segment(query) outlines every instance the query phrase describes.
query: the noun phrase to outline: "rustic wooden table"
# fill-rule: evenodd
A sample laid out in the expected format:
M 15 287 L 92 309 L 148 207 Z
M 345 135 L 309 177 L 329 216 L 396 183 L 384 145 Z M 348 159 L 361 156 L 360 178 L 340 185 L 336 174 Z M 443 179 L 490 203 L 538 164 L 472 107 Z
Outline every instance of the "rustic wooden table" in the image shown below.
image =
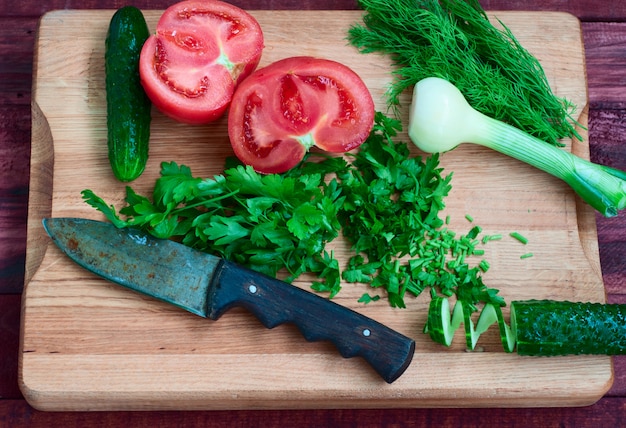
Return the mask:
M 113 0 L 51 0 L 41 1 L 26 0 L 18 2 L 1 2 L 0 8 L 0 314 L 0 427 L 97 426 L 311 426 L 525 426 L 610 427 L 619 426 L 626 411 L 626 357 L 614 357 L 614 384 L 607 394 L 594 405 L 580 408 L 555 408 L 425 409 L 245 411 L 50 413 L 36 411 L 26 403 L 18 387 L 17 373 L 21 294 L 23 290 L 31 131 L 31 91 L 34 41 L 38 20 L 45 12 L 56 9 L 117 9 L 127 3 Z M 531 0 L 524 2 L 509 0 L 482 0 L 481 4 L 488 10 L 545 10 L 570 12 L 582 21 L 589 92 L 589 136 L 592 160 L 626 170 L 626 144 L 621 141 L 626 135 L 626 9 L 626 3 L 603 0 Z M 597 224 L 601 265 L 608 301 L 626 304 L 626 213 L 617 217 L 608 219 L 597 216 Z M 355 0 L 241 0 L 232 2 L 245 9 L 356 9 Z M 137 0 L 132 4 L 143 9 L 163 9 L 174 2 L 161 0 Z

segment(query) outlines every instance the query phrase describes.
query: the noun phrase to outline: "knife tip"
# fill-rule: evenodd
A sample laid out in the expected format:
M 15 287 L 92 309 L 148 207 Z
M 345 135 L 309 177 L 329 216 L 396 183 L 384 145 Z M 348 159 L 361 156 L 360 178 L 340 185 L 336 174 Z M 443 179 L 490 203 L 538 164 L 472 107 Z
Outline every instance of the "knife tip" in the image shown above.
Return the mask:
M 48 235 L 50 235 L 49 226 L 49 222 L 50 218 L 43 218 L 42 220 L 42 224 L 44 229 Z

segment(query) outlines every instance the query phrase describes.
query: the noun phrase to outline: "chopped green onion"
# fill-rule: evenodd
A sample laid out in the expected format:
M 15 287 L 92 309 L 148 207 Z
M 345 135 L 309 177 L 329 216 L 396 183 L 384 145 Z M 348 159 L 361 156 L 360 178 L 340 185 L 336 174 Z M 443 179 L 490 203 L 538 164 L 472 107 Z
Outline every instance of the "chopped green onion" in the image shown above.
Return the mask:
M 525 245 L 528 243 L 528 239 L 519 233 L 517 232 L 513 232 L 509 235 L 520 242 Z
M 493 235 L 485 235 L 482 240 L 482 243 L 485 244 L 490 241 L 496 240 L 500 240 L 502 239 L 502 235 L 500 234 L 495 234 Z

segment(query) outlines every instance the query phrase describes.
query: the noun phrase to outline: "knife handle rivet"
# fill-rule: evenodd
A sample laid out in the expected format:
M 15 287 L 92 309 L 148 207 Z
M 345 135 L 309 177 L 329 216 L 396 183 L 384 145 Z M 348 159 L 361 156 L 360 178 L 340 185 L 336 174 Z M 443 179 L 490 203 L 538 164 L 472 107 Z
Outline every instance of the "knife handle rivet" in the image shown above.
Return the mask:
M 253 294 L 256 294 L 258 290 L 256 286 L 253 284 L 252 284 L 248 286 L 248 291 Z
M 364 329 L 362 333 L 364 335 L 362 336 L 369 337 L 371 334 L 371 330 L 367 329 Z

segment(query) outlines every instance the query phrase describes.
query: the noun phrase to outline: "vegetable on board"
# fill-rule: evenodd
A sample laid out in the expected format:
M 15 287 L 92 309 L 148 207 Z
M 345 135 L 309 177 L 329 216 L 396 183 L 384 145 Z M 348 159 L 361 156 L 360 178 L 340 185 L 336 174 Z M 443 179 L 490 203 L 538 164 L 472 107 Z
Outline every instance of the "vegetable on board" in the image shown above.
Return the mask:
M 503 23 L 496 19 L 497 29 L 477 0 L 359 0 L 359 4 L 365 11 L 362 24 L 355 24 L 348 32 L 349 41 L 363 53 L 378 52 L 389 55 L 396 68 L 393 72 L 394 80 L 388 92 L 388 104 L 397 108 L 401 94 L 422 79 L 433 76 L 444 78 L 458 87 L 472 106 L 481 113 L 512 125 L 552 145 L 562 146 L 561 138 L 579 137 L 571 117 L 575 109 L 571 102 L 554 94 L 539 61 L 525 49 Z
M 216 0 L 188 0 L 174 4 L 167 8 L 157 23 L 156 33 L 147 40 L 141 53 L 140 70 L 142 84 L 153 103 L 160 111 L 178 121 L 191 124 L 202 124 L 216 120 L 224 114 L 230 102 L 236 86 L 256 69 L 261 57 L 264 46 L 264 37 L 258 21 L 250 14 L 234 5 Z
M 470 106 L 460 91 L 452 83 L 437 77 L 428 77 L 415 84 L 409 118 L 408 134 L 410 138 L 417 147 L 428 153 L 437 153 L 449 151 L 464 143 L 472 143 L 484 146 L 527 163 L 565 181 L 582 199 L 605 216 L 609 217 L 617 215 L 618 211 L 626 207 L 626 172 L 590 162 L 560 148 L 548 144 L 510 125 L 482 114 Z
M 464 284 L 462 296 L 477 296 L 481 301 L 501 303 L 496 290 L 487 289 L 482 281 L 483 266 L 472 256 L 481 253 L 480 229 L 475 225 L 466 233 L 456 233 L 448 228 L 440 218 L 450 187 L 451 175 L 442 176 L 437 154 L 426 158 L 412 156 L 406 143 L 393 141 L 401 126 L 399 121 L 376 112 L 374 127 L 370 135 L 357 151 L 340 157 L 311 151 L 299 165 L 283 174 L 259 174 L 251 167 L 228 163 L 223 174 L 208 178 L 194 177 L 188 167 L 171 162 L 161 164 L 161 176 L 156 181 L 152 195 L 142 196 L 127 186 L 125 204 L 118 212 L 90 190 L 83 190 L 83 199 L 119 227 L 133 226 L 143 229 L 160 238 L 176 240 L 196 249 L 218 255 L 264 273 L 291 281 L 307 271 L 318 277 L 312 284 L 313 290 L 334 296 L 340 291 L 342 282 L 369 284 L 373 292 L 386 296 L 393 307 L 405 307 L 405 296 L 419 295 L 426 288 L 435 287 L 443 294 L 452 294 L 458 284 Z M 332 251 L 326 251 L 326 244 L 337 237 L 341 232 L 353 251 L 347 266 L 341 268 Z M 378 299 L 374 294 L 367 301 Z
M 481 334 L 497 322 L 505 351 L 527 355 L 554 355 L 592 353 L 612 354 L 625 353 L 626 311 L 623 306 L 549 301 L 514 301 L 511 305 L 511 326 L 505 324 L 502 312 L 504 301 L 497 290 L 486 287 L 480 275 L 490 268 L 485 260 L 472 267 L 466 259 L 484 254 L 477 246 L 498 239 L 502 235 L 487 235 L 480 239 L 481 227 L 473 226 L 468 233 L 460 236 L 449 230 L 439 216 L 450 188 L 451 175 L 442 178 L 437 153 L 424 160 L 410 156 L 406 145 L 391 141 L 401 127 L 398 122 L 377 113 L 369 136 L 358 152 L 347 154 L 346 159 L 317 153 L 298 154 L 297 166 L 282 174 L 260 174 L 250 166 L 232 165 L 221 175 L 205 179 L 193 177 L 189 168 L 173 163 L 164 163 L 151 200 L 127 187 L 126 206 L 117 212 L 91 191 L 83 190 L 83 198 L 119 227 L 138 226 L 158 237 L 176 239 L 191 247 L 215 253 L 273 276 L 286 269 L 289 281 L 308 271 L 321 278 L 311 286 L 318 291 L 328 291 L 331 298 L 340 290 L 340 281 L 369 283 L 375 290 L 383 286 L 392 306 L 403 307 L 406 293 L 417 295 L 429 287 L 433 296 L 425 330 L 435 341 L 449 345 L 457 328 L 464 322 L 467 347 L 474 349 Z M 310 79 L 282 74 L 277 85 L 291 103 L 291 114 L 302 106 L 294 88 L 304 87 L 308 93 L 315 93 L 320 84 Z M 324 247 L 341 232 L 350 243 L 355 253 L 342 273 L 333 254 Z M 345 91 L 332 74 L 332 90 L 324 99 L 322 110 L 342 109 L 350 111 L 357 104 L 339 92 Z M 551 134 L 544 122 L 533 131 L 555 145 L 573 129 L 565 126 Z M 152 57 L 161 62 L 158 69 L 165 74 L 185 69 L 170 69 L 169 58 Z M 475 327 L 471 317 L 479 303 L 485 304 Z M 461 7 L 462 2 L 442 1 L 427 4 Z M 457 303 L 451 314 L 448 299 L 437 295 L 456 296 Z M 462 26 L 476 28 L 482 26 L 465 16 Z M 244 102 L 246 119 L 251 121 L 249 94 Z M 360 302 L 377 301 L 381 296 L 364 294 Z M 506 136 L 512 126 L 506 125 L 495 137 Z M 323 156 L 322 162 L 308 162 L 309 156 Z M 524 244 L 525 238 L 514 232 L 512 236 Z M 568 105 L 554 97 L 561 110 Z M 563 153 L 533 137 L 527 138 Z M 400 0 L 396 8 L 408 7 L 404 0 Z M 466 120 L 475 121 L 476 117 L 472 112 Z M 364 0 L 363 4 L 373 4 L 376 0 Z M 411 121 L 409 135 L 415 137 Z M 606 208 L 605 215 L 612 214 L 611 208 Z M 471 0 L 467 4 L 478 10 Z M 596 195 L 588 190 L 580 193 Z
M 452 174 L 444 175 L 437 155 L 425 157 L 412 156 L 406 143 L 396 141 L 396 132 L 401 130 L 401 123 L 378 113 L 373 133 L 357 152 L 349 155 L 355 168 L 337 174 L 346 196 L 343 209 L 339 212 L 343 235 L 350 244 L 353 254 L 341 276 L 347 283 L 358 282 L 367 284 L 375 290 L 384 290 L 391 307 L 405 307 L 405 300 L 412 296 L 418 296 L 427 288 L 434 287 L 444 293 L 452 293 L 458 284 L 466 284 L 466 289 L 490 302 L 496 291 L 485 288 L 477 258 L 480 250 L 479 229 L 474 226 L 466 233 L 458 233 L 449 229 L 440 216 L 445 207 L 445 198 L 451 189 Z
M 311 147 L 315 146 L 327 152 L 342 153 L 355 149 L 368 137 L 373 125 L 375 111 L 372 96 L 362 79 L 350 68 L 338 62 L 325 59 L 301 56 L 282 59 L 256 71 L 241 83 L 234 94 L 228 116 L 228 130 L 231 143 L 237 157 L 244 163 L 253 167 L 259 173 L 282 173 L 296 166 Z
M 188 167 L 165 161 L 161 166 L 161 175 L 156 181 L 151 198 L 136 193 L 129 185 L 126 189 L 126 206 L 117 211 L 88 189 L 82 192 L 85 202 L 102 212 L 116 227 L 137 227 L 159 238 L 175 240 L 195 249 L 219 256 L 273 277 L 278 277 L 280 271 L 286 271 L 286 281 L 290 282 L 305 272 L 311 272 L 323 278 L 322 271 L 338 262 L 324 251 L 327 242 L 338 236 L 340 227 L 337 216 L 343 200 L 341 193 L 336 191 L 336 185 L 325 183 L 321 174 L 292 178 L 275 174 L 261 175 L 248 166 L 239 165 L 226 168 L 223 174 L 208 178 L 194 177 Z
M 616 355 L 626 354 L 626 305 L 546 300 L 513 301 L 510 306 L 510 325 L 506 324 L 501 307 L 490 303 L 484 305 L 475 326 L 470 317 L 472 311 L 465 302 L 457 301 L 451 313 L 448 298 L 434 296 L 430 303 L 428 319 L 424 331 L 436 342 L 447 346 L 451 345 L 455 331 L 464 323 L 466 346 L 471 350 L 475 349 L 479 336 L 493 324 L 497 322 L 502 343 L 506 352 L 516 351 L 519 355 L 542 356 L 575 355 L 583 354 Z
M 151 117 L 151 103 L 140 84 L 139 69 L 139 60 L 142 47 L 149 34 L 148 28 L 142 12 L 133 6 L 126 6 L 116 11 L 110 22 L 105 43 L 105 75 L 107 118 L 107 134 L 108 156 L 113 173 L 118 180 L 125 182 L 136 180 L 143 172 L 148 160 Z

